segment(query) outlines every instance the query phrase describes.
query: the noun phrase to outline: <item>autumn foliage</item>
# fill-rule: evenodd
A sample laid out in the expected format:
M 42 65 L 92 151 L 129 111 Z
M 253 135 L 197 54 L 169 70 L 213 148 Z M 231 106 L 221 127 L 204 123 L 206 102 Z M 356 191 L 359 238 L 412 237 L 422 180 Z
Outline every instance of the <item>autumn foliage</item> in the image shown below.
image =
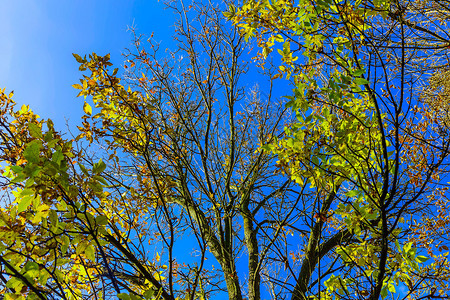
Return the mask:
M 78 90 L 84 114 L 75 137 L 56 130 L 51 120 L 38 117 L 27 104 L 19 108 L 4 88 L 0 97 L 0 142 L 2 202 L 0 209 L 0 287 L 5 299 L 212 299 L 223 297 L 231 299 L 417 299 L 449 297 L 450 267 L 448 256 L 450 225 L 447 175 L 450 151 L 448 32 L 448 7 L 436 0 L 402 1 L 258 1 L 250 0 L 241 4 L 167 3 L 179 17 L 176 29 L 177 48 L 163 55 L 152 37 L 146 39 L 134 32 L 134 48 L 126 50 L 124 70 L 113 68 L 109 55 L 74 55 L 83 76 L 73 87 Z

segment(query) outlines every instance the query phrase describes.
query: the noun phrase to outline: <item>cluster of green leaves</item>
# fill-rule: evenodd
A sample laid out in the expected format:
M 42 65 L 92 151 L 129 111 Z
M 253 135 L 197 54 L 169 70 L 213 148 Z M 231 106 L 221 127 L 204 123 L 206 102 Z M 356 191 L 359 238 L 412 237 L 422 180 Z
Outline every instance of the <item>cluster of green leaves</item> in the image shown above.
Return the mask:
M 2 260 L 10 277 L 6 285 L 8 289 L 6 295 L 14 298 L 27 296 L 31 299 L 43 299 L 44 292 L 50 290 L 56 294 L 65 294 L 72 298 L 81 293 L 88 276 L 96 276 L 95 266 L 96 262 L 94 243 L 88 231 L 104 231 L 105 217 L 101 216 L 93 217 L 80 197 L 79 188 L 70 178 L 69 165 L 75 157 L 71 142 L 63 139 L 54 131 L 51 121 L 38 121 L 38 117 L 26 105 L 17 111 L 13 111 L 14 105 L 10 97 L 2 93 L 2 104 L 9 103 L 6 110 L 10 115 L 2 115 L 2 121 L 12 117 L 14 120 L 9 128 L 11 135 L 8 140 L 4 135 L 3 145 L 16 155 L 8 157 L 9 165 L 4 166 L 4 175 L 9 181 L 6 187 L 15 198 L 12 204 L 2 207 L 2 216 L 1 220 L 2 230 L 1 242 Z M 90 187 L 93 196 L 101 193 L 100 183 L 93 178 Z M 9 125 L 2 123 L 4 129 Z M 47 130 L 42 129 L 47 125 Z
M 114 229 L 107 225 L 120 215 L 120 211 L 114 209 L 107 190 L 108 184 L 102 175 L 106 167 L 105 163 L 101 160 L 89 166 L 83 162 L 83 155 L 73 147 L 73 141 L 63 139 L 54 129 L 51 120 L 43 121 L 26 106 L 16 111 L 14 101 L 2 91 L 1 98 L 2 153 L 4 186 L 3 202 L 0 213 L 0 247 L 2 271 L 1 279 L 5 282 L 4 299 L 79 299 L 85 297 L 103 297 L 105 281 L 117 285 L 114 281 L 107 278 L 112 271 L 109 266 L 111 242 L 121 244 L 113 236 L 118 224 L 112 223 Z M 143 286 L 131 287 L 134 293 L 121 295 L 121 299 L 154 299 L 155 289 L 148 279 Z
M 266 144 L 261 148 L 277 155 L 280 168 L 298 184 L 317 191 L 317 195 L 332 195 L 340 201 L 323 201 L 317 208 L 317 224 L 332 220 L 330 228 L 351 232 L 352 238 L 343 239 L 335 251 L 336 257 L 341 258 L 344 268 L 324 281 L 325 289 L 316 291 L 306 291 L 299 279 L 292 299 L 302 299 L 308 294 L 322 299 L 346 297 L 352 294 L 372 299 L 385 298 L 390 294 L 395 294 L 399 282 L 411 282 L 410 276 L 423 270 L 426 257 L 418 255 L 410 242 L 401 238 L 403 218 L 402 211 L 408 204 L 396 199 L 402 192 L 397 189 L 399 174 L 402 167 L 399 162 L 403 147 L 394 136 L 401 130 L 398 116 L 396 123 L 387 117 L 388 108 L 385 101 L 377 95 L 375 83 L 368 80 L 366 61 L 368 54 L 360 55 L 367 44 L 374 45 L 367 31 L 375 26 L 381 26 L 383 19 L 393 18 L 392 9 L 400 4 L 390 1 L 297 1 L 249 1 L 238 8 L 231 6 L 224 15 L 240 27 L 246 39 L 256 37 L 261 50 L 259 59 L 265 60 L 275 48 L 280 56 L 279 75 L 294 82 L 293 96 L 286 96 L 298 119 L 285 128 L 285 136 L 277 142 Z M 403 112 L 401 102 L 392 104 L 398 115 L 407 114 L 411 111 Z M 417 152 L 409 150 L 409 157 L 415 157 Z M 420 167 L 422 174 L 428 174 L 428 169 Z M 313 247 L 322 247 L 318 241 Z M 449 154 L 444 149 L 443 157 Z

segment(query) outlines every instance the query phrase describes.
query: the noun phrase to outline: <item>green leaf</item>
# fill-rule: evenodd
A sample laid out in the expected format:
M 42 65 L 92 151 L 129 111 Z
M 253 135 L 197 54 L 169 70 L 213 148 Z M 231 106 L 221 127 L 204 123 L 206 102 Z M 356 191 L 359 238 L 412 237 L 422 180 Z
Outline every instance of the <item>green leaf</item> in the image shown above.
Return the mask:
M 142 300 L 142 298 L 141 297 L 134 294 L 130 294 L 130 300 Z
M 386 298 L 388 293 L 387 286 L 384 286 L 382 289 L 380 294 L 383 299 Z
M 106 166 L 106 165 L 102 160 L 101 158 L 99 161 L 99 162 L 94 164 L 93 167 L 93 173 L 95 174 L 99 174 L 105 170 Z
M 19 173 L 21 174 L 18 174 L 15 178 L 10 181 L 10 183 L 17 183 L 21 182 L 27 178 L 27 176 L 23 173 Z
M 428 260 L 428 257 L 422 256 L 421 257 L 420 255 L 416 257 L 416 261 L 422 263 Z
M 145 299 L 152 299 L 152 298 L 154 294 L 154 290 L 150 289 L 146 291 L 146 293 L 145 291 L 143 295 Z
M 23 189 L 20 193 L 20 197 L 22 197 L 32 195 L 34 194 L 34 191 L 32 189 L 27 188 Z
M 117 295 L 118 298 L 124 300 L 131 300 L 129 295 L 124 293 L 121 293 Z
M 37 163 L 39 160 L 39 156 L 40 150 L 42 147 L 42 142 L 38 140 L 34 140 L 27 144 L 27 145 L 23 153 L 23 155 L 27 161 L 34 163 Z
M 395 244 L 399 252 L 400 250 L 400 253 L 402 249 L 399 243 L 398 239 L 395 239 Z
M 84 240 L 80 242 L 77 246 L 76 250 L 76 254 L 79 255 L 82 253 L 84 253 L 87 248 L 89 244 L 86 240 Z
M 78 165 L 83 173 L 87 176 L 89 176 L 89 172 L 88 171 L 82 164 L 78 163 Z
M 412 243 L 410 242 L 408 243 L 406 243 L 403 247 L 403 253 L 407 253 L 411 248 L 412 247 Z
M 99 225 L 104 225 L 108 224 L 108 218 L 106 216 L 102 215 L 98 216 L 96 218 L 96 223 Z
M 24 197 L 23 197 L 18 205 L 17 209 L 17 213 L 19 213 L 25 211 L 31 203 L 34 197 L 35 196 L 29 195 Z
M 267 151 L 273 151 L 271 150 L 275 147 L 271 144 L 266 144 L 262 146 L 261 145 L 261 149 Z
M 364 78 L 355 78 L 354 81 L 357 85 L 360 85 L 369 84 L 370 82 Z
M 23 283 L 21 280 L 15 277 L 11 277 L 6 284 L 6 288 L 7 287 L 11 289 L 15 289 L 17 293 L 18 292 L 20 291 L 24 284 Z
M 26 271 L 35 270 L 39 270 L 39 266 L 36 262 L 28 261 L 25 265 L 25 269 Z
M 12 171 L 13 171 L 17 174 L 21 172 L 22 172 L 22 167 L 20 166 L 15 166 L 17 165 L 13 166 L 10 167 Z
M 87 246 L 85 250 L 85 254 L 88 259 L 94 262 L 95 260 L 95 247 L 91 244 Z
M 54 162 L 58 164 L 59 166 L 60 162 L 64 159 L 64 156 L 62 152 L 60 151 L 62 150 L 59 150 L 55 152 L 52 155 L 52 162 Z
M 345 193 L 345 195 L 349 197 L 354 197 L 358 195 L 359 193 L 360 192 L 356 190 L 352 190 Z
M 352 74 L 353 76 L 358 77 L 364 74 L 365 72 L 365 70 L 363 69 L 359 69 L 352 72 Z
M 41 129 L 37 124 L 33 123 L 29 123 L 28 128 L 31 136 L 37 138 L 42 138 L 42 133 Z
M 50 222 L 55 226 L 58 225 L 59 221 L 57 213 L 55 210 L 50 210 L 49 214 L 49 218 Z
M 67 236 L 63 236 L 61 237 L 62 241 L 61 247 L 61 251 L 64 255 L 66 253 L 68 248 L 70 245 L 70 238 Z

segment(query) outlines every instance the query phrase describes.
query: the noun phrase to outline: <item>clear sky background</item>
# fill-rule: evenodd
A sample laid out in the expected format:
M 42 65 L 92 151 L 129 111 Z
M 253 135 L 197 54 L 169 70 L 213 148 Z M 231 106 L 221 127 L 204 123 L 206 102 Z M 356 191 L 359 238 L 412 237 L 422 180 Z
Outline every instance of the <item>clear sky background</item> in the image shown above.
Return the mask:
M 82 76 L 78 69 L 78 65 L 71 53 L 83 55 L 95 52 L 100 55 L 110 53 L 112 62 L 118 67 L 123 65 L 122 51 L 132 43 L 132 35 L 128 28 L 134 26 L 139 33 L 149 35 L 154 32 L 154 40 L 162 41 L 161 50 L 171 46 L 175 18 L 170 10 L 165 10 L 162 2 L 154 0 L 97 0 L 93 1 L 81 0 L 72 1 L 66 0 L 0 0 L 0 88 L 5 88 L 8 93 L 13 89 L 15 93 L 14 99 L 19 105 L 29 104 L 33 110 L 44 119 L 51 118 L 59 131 L 66 131 L 64 119 L 68 119 L 71 127 L 80 123 L 79 118 L 82 114 L 82 99 L 76 99 L 78 91 L 71 87 Z

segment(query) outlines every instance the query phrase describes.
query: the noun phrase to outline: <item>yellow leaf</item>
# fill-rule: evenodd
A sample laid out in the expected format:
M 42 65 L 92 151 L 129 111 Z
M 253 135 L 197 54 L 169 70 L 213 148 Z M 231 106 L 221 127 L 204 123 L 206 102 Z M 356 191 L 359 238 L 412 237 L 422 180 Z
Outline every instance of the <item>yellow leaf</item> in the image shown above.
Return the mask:
M 24 113 L 28 111 L 29 110 L 29 106 L 24 104 L 23 104 L 21 108 L 20 113 Z
M 92 109 L 90 105 L 86 102 L 84 102 L 84 104 L 83 109 L 86 114 L 91 115 L 92 113 Z
M 153 274 L 155 279 L 159 281 L 166 279 L 164 278 L 166 277 L 162 276 L 161 277 L 162 271 L 158 272 L 156 272 Z

